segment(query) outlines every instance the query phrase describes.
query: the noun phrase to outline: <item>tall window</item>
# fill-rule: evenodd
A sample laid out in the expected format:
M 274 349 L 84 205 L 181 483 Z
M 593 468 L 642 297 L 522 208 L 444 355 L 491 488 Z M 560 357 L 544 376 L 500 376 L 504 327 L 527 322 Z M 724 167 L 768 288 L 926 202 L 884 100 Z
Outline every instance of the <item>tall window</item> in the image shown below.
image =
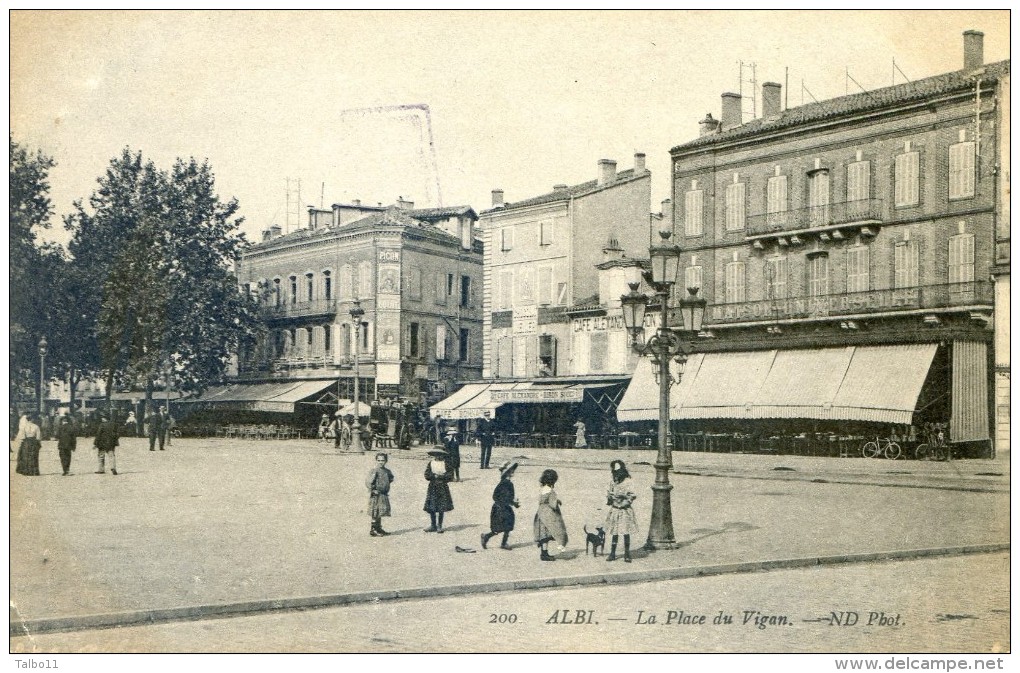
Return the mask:
M 332 325 L 325 325 L 323 335 L 323 346 L 324 352 L 328 357 L 331 353 L 332 338 Z
M 689 288 L 703 288 L 702 279 L 702 267 L 698 265 L 687 266 L 684 272 L 684 289 Z
M 553 220 L 544 220 L 539 223 L 539 244 L 543 246 L 549 245 L 553 243 L 554 231 L 554 224 Z
M 312 302 L 314 299 L 314 275 L 311 273 L 307 273 L 305 277 L 306 283 L 306 289 L 307 301 Z
M 788 297 L 788 262 L 786 257 L 776 257 L 765 261 L 763 270 L 765 281 L 765 299 L 769 300 L 784 299 Z
M 567 296 L 568 282 L 561 281 L 556 283 L 556 292 L 555 305 L 565 305 L 567 302 Z
M 327 301 L 332 299 L 332 281 L 331 272 L 327 270 L 328 271 L 323 271 L 323 277 L 324 297 Z
M 766 206 L 766 221 L 768 225 L 775 227 L 780 227 L 786 225 L 786 215 L 788 208 L 787 181 L 787 176 L 783 175 L 778 175 L 770 178 L 767 183 Z
M 870 199 L 870 161 L 859 161 L 847 165 L 847 195 L 846 200 L 851 203 Z
M 435 356 L 437 360 L 446 360 L 446 326 L 443 324 L 438 324 L 436 328 Z
M 505 310 L 513 307 L 512 301 L 514 285 L 514 275 L 512 270 L 507 270 L 499 272 L 499 288 L 497 308 Z
M 808 291 L 810 296 L 821 296 L 829 293 L 828 272 L 828 257 L 825 253 L 809 258 L 807 267 L 808 273 Z
M 273 285 L 274 303 L 276 307 L 280 306 L 282 301 L 281 294 L 282 296 L 281 279 L 276 277 L 273 281 Z
M 961 234 L 950 238 L 949 243 L 949 283 L 955 283 L 970 282 L 974 280 L 974 234 Z
M 422 298 L 422 271 L 420 267 L 414 266 L 410 266 L 408 272 L 408 282 L 404 285 L 408 290 L 408 298 L 419 302 Z
M 514 246 L 514 229 L 511 227 L 504 227 L 500 230 L 501 244 L 500 251 L 506 252 L 512 250 Z
M 745 267 L 743 262 L 735 261 L 727 264 L 725 268 L 726 277 L 725 298 L 726 303 L 745 302 Z
M 746 213 L 745 204 L 745 183 L 735 183 L 727 186 L 726 191 L 726 229 L 730 231 L 744 229 Z
M 359 264 L 359 286 L 358 290 L 360 298 L 365 298 L 373 294 L 373 270 L 372 263 L 368 261 L 364 261 Z
M 685 199 L 685 235 L 690 236 L 698 236 L 703 234 L 703 190 L 699 189 L 686 192 Z
M 447 298 L 447 283 L 446 274 L 442 272 L 438 272 L 435 277 L 435 304 L 446 304 Z
M 297 278 L 298 277 L 294 276 L 289 277 L 290 293 L 290 304 L 297 304 L 298 292 Z
M 810 222 L 813 227 L 828 224 L 829 220 L 829 205 L 830 201 L 829 186 L 829 174 L 827 170 L 817 170 L 809 176 L 809 204 Z
M 461 292 L 460 307 L 467 307 L 470 305 L 471 295 L 471 277 L 466 275 L 461 275 Z
M 949 146 L 949 199 L 966 198 L 975 196 L 975 142 L 961 142 Z
M 469 360 L 469 350 L 470 334 L 469 329 L 465 328 L 460 328 L 459 351 L 459 361 L 466 362 Z
M 421 357 L 420 330 L 420 324 L 417 322 L 411 322 L 409 325 L 409 337 L 408 352 L 410 357 Z
M 912 242 L 903 241 L 896 244 L 894 251 L 894 288 L 901 288 L 916 287 L 918 283 L 918 246 Z
M 897 207 L 917 205 L 919 201 L 919 154 L 916 150 L 897 155 L 895 161 L 895 203 Z
M 847 292 L 863 292 L 870 289 L 869 270 L 869 259 L 868 248 L 863 246 L 846 249 Z
M 553 270 L 551 266 L 544 266 L 538 268 L 538 279 L 537 283 L 538 303 L 541 305 L 549 305 L 553 303 Z

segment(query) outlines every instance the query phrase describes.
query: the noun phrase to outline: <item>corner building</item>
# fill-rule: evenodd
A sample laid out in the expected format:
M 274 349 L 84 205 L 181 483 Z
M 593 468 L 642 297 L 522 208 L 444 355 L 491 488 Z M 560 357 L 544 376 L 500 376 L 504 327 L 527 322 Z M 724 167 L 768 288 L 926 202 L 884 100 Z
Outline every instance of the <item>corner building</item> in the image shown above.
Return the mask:
M 758 440 L 809 438 L 803 450 L 836 455 L 836 436 L 894 436 L 908 445 L 921 440 L 927 423 L 948 426 L 948 438 L 963 455 L 991 456 L 997 442 L 1008 447 L 1008 311 L 1009 249 L 1008 170 L 1009 61 L 984 65 L 980 32 L 966 32 L 964 69 L 909 83 L 782 110 L 780 84 L 762 85 L 763 116 L 742 124 L 739 95 L 723 94 L 721 119 L 703 119 L 699 138 L 671 149 L 675 238 L 682 248 L 680 287 L 700 287 L 709 304 L 703 333 L 674 398 L 672 414 L 681 434 L 751 434 Z M 631 399 L 623 420 L 650 418 L 646 404 Z

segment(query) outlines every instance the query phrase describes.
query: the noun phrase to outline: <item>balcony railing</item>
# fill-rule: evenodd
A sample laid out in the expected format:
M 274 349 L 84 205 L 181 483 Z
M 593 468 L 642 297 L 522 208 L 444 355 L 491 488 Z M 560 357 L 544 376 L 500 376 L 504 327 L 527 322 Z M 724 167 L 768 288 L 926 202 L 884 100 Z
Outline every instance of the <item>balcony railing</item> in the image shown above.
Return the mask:
M 883 201 L 879 199 L 865 199 L 853 201 L 828 204 L 775 213 L 765 213 L 749 216 L 747 226 L 748 238 L 767 235 L 788 234 L 837 227 L 882 223 L 883 218 Z
M 265 306 L 261 309 L 265 318 L 282 318 L 336 315 L 337 309 L 337 299 L 321 299 L 294 303 L 282 303 L 278 305 Z
M 964 306 L 993 306 L 993 285 L 987 281 L 966 282 L 869 291 L 721 304 L 711 304 L 705 322 L 709 324 L 720 324 L 765 321 L 783 319 L 809 319 L 916 309 L 934 309 Z

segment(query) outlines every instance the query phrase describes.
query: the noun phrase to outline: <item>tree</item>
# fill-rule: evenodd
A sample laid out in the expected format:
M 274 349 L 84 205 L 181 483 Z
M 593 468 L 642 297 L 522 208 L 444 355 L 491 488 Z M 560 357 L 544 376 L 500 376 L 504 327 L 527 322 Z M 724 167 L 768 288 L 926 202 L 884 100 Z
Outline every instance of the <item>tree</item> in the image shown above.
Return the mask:
M 46 316 L 40 309 L 44 307 L 49 294 L 42 276 L 44 252 L 53 252 L 52 248 L 39 248 L 36 239 L 36 229 L 49 227 L 53 210 L 49 195 L 48 175 L 55 162 L 40 151 L 32 153 L 15 142 L 13 136 L 9 136 L 10 167 L 9 198 L 9 240 L 10 326 L 9 359 L 11 400 L 15 399 L 18 388 L 36 380 L 37 344 L 46 331 Z
M 213 174 L 207 163 L 179 159 L 168 172 L 127 148 L 113 160 L 90 199 L 88 209 L 79 201 L 65 223 L 74 234 L 69 248 L 82 275 L 91 279 L 94 306 L 99 307 L 97 322 L 99 348 L 110 392 L 117 377 L 145 382 L 147 403 L 150 399 L 154 383 L 168 368 L 179 389 L 197 392 L 222 378 L 232 353 L 253 343 L 259 328 L 257 304 L 241 292 L 232 270 L 247 243 L 239 228 L 243 218 L 235 217 L 239 207 L 235 199 L 223 203 L 216 194 Z

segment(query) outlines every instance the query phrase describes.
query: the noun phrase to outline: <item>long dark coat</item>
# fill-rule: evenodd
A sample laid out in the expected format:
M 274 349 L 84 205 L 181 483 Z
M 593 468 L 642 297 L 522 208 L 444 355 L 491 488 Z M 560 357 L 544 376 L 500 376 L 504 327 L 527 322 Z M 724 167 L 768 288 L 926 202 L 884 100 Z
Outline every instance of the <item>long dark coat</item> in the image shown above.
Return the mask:
M 101 451 L 114 451 L 119 443 L 119 436 L 117 424 L 112 421 L 103 421 L 98 427 L 94 441 L 96 448 Z
M 450 437 L 443 443 L 448 454 L 447 458 L 445 460 L 447 467 L 452 470 L 460 469 L 459 468 L 461 464 L 460 443 L 455 435 Z
M 77 434 L 73 423 L 69 422 L 65 423 L 61 422 L 57 427 L 56 434 L 58 452 L 62 453 L 74 451 L 76 448 L 76 440 Z
M 429 460 L 425 472 L 425 479 L 429 481 L 423 510 L 430 513 L 438 513 L 452 511 L 454 507 L 448 483 L 454 476 L 452 470 L 447 463 Z M 442 466 L 442 471 L 434 470 L 433 465 Z
M 494 533 L 513 531 L 515 524 L 515 514 L 513 508 L 515 500 L 514 484 L 508 479 L 502 479 L 495 488 L 492 497 L 494 501 L 490 513 L 490 531 Z

